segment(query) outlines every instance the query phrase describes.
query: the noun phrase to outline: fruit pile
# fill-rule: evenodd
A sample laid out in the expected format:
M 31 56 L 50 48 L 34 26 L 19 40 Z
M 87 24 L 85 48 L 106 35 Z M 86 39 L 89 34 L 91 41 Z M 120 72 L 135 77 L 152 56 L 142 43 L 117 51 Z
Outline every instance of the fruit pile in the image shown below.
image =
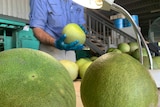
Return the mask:
M 73 81 L 77 79 L 82 79 L 84 75 L 87 70 L 87 69 L 92 63 L 92 62 L 98 58 L 97 56 L 93 56 L 89 58 L 86 58 L 88 57 L 78 59 L 76 62 L 75 62 L 68 60 L 60 60 L 60 63 L 62 63 L 62 65 L 66 68 L 70 75 Z
M 107 53 L 111 52 L 122 53 L 126 53 L 130 55 L 134 58 L 140 61 L 140 51 L 139 46 L 137 42 L 131 42 L 127 43 L 125 42 L 121 42 L 123 43 L 119 43 L 117 47 L 118 48 L 112 48 L 112 47 L 107 50 Z M 143 46 L 142 49 L 143 63 L 143 64 L 148 70 L 150 67 L 149 59 L 148 56 L 147 51 Z M 152 57 L 153 61 L 153 69 L 160 69 L 160 56 L 154 56 Z
M 80 91 L 81 97 L 84 107 L 157 107 L 158 99 L 157 87 L 154 81 L 148 71 L 137 59 L 139 59 L 139 55 L 134 53 L 138 52 L 138 45 L 135 43 L 120 43 L 117 48 L 112 48 L 108 49 L 107 53 L 99 57 L 95 56 L 88 58 L 81 58 L 74 62 L 67 60 L 63 60 L 59 61 L 54 58 L 48 54 L 40 51 L 31 49 L 23 48 L 18 48 L 0 52 L 0 107 L 76 107 L 76 95 L 75 90 L 73 86 L 73 81 L 77 79 L 78 77 L 81 78 L 81 84 Z M 158 68 L 160 65 L 160 57 L 156 58 L 154 58 Z M 147 56 L 144 49 L 143 57 Z M 80 42 L 85 40 L 80 38 Z

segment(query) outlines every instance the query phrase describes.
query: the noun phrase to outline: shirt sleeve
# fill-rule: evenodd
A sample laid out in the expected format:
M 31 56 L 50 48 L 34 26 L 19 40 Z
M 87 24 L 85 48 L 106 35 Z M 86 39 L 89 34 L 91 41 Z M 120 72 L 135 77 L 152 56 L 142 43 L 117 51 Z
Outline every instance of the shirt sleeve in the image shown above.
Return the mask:
M 30 18 L 29 24 L 30 22 L 30 27 L 38 27 L 44 29 L 45 28 L 45 24 L 47 20 L 47 13 L 48 15 L 47 10 L 46 0 L 30 0 L 30 9 L 29 20 Z

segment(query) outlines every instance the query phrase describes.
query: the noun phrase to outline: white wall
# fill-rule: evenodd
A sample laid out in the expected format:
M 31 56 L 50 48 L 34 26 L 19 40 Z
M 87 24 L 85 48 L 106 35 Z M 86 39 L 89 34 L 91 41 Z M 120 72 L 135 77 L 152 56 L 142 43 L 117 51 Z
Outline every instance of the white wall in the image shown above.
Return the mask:
M 30 12 L 29 4 L 29 0 L 0 0 L 0 14 L 3 15 L 9 16 L 22 19 L 28 20 L 29 18 L 29 10 Z

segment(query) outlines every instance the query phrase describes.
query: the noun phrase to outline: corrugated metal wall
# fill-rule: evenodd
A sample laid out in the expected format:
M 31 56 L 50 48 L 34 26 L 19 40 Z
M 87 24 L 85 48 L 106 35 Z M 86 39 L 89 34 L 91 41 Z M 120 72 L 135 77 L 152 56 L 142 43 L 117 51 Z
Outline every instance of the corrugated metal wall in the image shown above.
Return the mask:
M 30 11 L 29 4 L 29 0 L 0 0 L 0 14 L 3 15 L 9 16 L 22 19 L 28 20 L 29 18 L 29 9 Z

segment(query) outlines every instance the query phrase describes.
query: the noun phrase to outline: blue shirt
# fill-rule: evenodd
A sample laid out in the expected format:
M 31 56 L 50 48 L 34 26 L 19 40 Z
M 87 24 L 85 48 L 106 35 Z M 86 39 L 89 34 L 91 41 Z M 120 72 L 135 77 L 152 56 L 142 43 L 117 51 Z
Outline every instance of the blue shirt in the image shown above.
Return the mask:
M 30 27 L 37 27 L 41 28 L 49 34 L 56 39 L 60 37 L 58 36 L 61 36 L 61 33 L 64 26 L 69 23 L 85 24 L 84 13 L 84 8 L 81 6 L 73 2 L 71 1 L 73 0 L 30 0 L 30 16 L 29 14 L 30 20 Z

